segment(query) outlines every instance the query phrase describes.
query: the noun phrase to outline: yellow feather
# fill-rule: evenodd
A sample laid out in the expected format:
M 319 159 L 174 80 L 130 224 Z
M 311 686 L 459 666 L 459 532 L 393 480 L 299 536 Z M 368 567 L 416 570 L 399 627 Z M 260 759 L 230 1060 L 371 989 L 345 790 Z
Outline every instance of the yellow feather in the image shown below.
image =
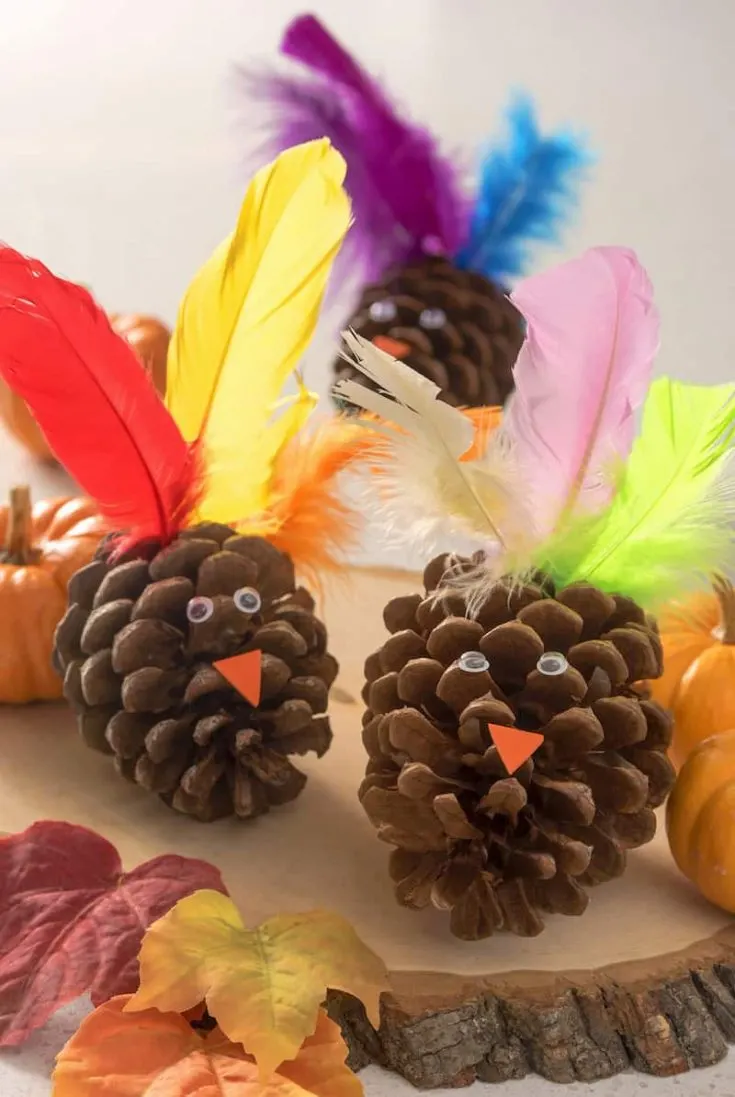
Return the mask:
M 273 463 L 280 448 L 303 426 L 316 401 L 299 380 L 299 393 L 278 417 L 279 396 L 289 375 L 295 370 L 313 334 L 332 263 L 350 224 L 350 202 L 342 186 L 347 166 L 326 138 L 289 149 L 255 176 L 246 195 L 234 234 L 219 247 L 195 277 L 183 298 L 169 352 L 166 403 L 187 441 L 202 441 L 207 474 L 197 519 L 233 523 L 265 510 Z

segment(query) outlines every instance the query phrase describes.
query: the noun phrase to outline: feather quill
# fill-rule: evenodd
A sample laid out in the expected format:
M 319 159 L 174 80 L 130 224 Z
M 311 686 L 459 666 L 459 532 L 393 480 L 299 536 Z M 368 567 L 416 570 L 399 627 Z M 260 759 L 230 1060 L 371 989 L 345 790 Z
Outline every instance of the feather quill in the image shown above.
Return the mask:
M 660 378 L 653 383 L 644 407 L 643 425 L 613 500 L 601 515 L 572 522 L 538 552 L 539 565 L 547 567 L 560 585 L 584 579 L 610 592 L 623 592 L 650 610 L 685 594 L 717 572 L 730 570 L 735 562 L 732 528 L 735 517 L 735 484 L 733 480 L 733 452 L 735 448 L 735 385 L 697 386 Z
M 295 370 L 313 334 L 332 263 L 350 223 L 350 203 L 342 186 L 346 164 L 325 138 L 287 151 L 256 175 L 247 192 L 236 229 L 197 274 L 182 301 L 169 353 L 166 403 L 187 440 L 201 439 L 209 473 L 198 513 L 209 521 L 234 522 L 266 511 L 269 481 L 277 454 L 305 423 L 316 401 L 300 380 L 297 398 L 278 402 L 285 381 Z
M 353 467 L 358 467 L 377 458 L 384 441 L 378 433 L 352 421 L 333 417 L 292 438 L 277 456 L 269 489 L 269 507 L 264 516 L 243 523 L 241 532 L 265 537 L 294 560 L 298 570 L 313 589 L 320 589 L 320 573 L 338 570 L 347 550 L 355 546 L 361 526 L 360 515 L 337 492 L 339 475 Z
M 113 528 L 127 531 L 124 547 L 146 540 L 169 541 L 183 525 L 195 503 L 199 480 L 197 454 L 189 447 L 160 400 L 150 379 L 127 342 L 113 332 L 106 315 L 85 289 L 54 276 L 44 265 L 4 246 L 0 250 L 0 376 L 27 403 L 57 458 L 97 505 Z
M 284 56 L 300 64 L 298 70 L 281 72 L 258 64 L 240 66 L 236 73 L 241 104 L 246 108 L 248 127 L 252 127 L 252 105 L 261 108 L 265 140 L 256 154 L 260 162 L 295 144 L 325 136 L 342 152 L 348 165 L 347 187 L 354 207 L 356 223 L 348 236 L 339 272 L 354 273 L 355 268 L 366 283 L 378 279 L 389 266 L 402 265 L 429 249 L 451 255 L 459 246 L 467 230 L 469 211 L 457 170 L 451 160 L 442 154 L 430 132 L 402 116 L 379 85 L 311 14 L 297 17 L 286 29 L 280 48 Z
M 389 441 L 385 455 L 376 459 L 376 493 L 380 516 L 389 532 L 400 532 L 410 539 L 435 545 L 437 538 L 468 537 L 481 538 L 487 552 L 517 554 L 526 546 L 532 524 L 526 509 L 512 453 L 499 443 L 500 431 L 478 441 L 475 421 L 463 412 L 439 400 L 439 387 L 353 332 L 344 335 L 351 363 L 380 389 L 377 393 L 352 380 L 341 380 L 335 387 L 335 393 L 349 404 L 364 409 L 379 419 L 372 427 Z M 475 459 L 466 459 L 471 450 Z M 488 426 L 484 415 L 479 421 Z
M 517 96 L 511 104 L 506 116 L 508 134 L 506 140 L 489 146 L 483 160 L 468 236 L 457 256 L 457 266 L 481 273 L 490 280 L 503 283 L 524 273 L 529 261 L 532 244 L 538 242 L 557 243 L 562 229 L 576 207 L 579 187 L 593 158 L 581 139 L 566 131 L 545 136 L 541 131 L 532 100 L 526 96 Z
M 651 283 L 633 252 L 620 248 L 604 247 L 590 250 L 580 257 L 520 283 L 511 298 L 527 322 L 526 337 L 514 369 L 515 391 L 506 408 L 503 428 L 514 451 L 535 518 L 538 535 L 544 538 L 575 514 L 600 508 L 611 498 L 613 471 L 627 459 L 636 432 L 635 413 L 645 398 L 659 341 L 659 315 L 653 303 Z

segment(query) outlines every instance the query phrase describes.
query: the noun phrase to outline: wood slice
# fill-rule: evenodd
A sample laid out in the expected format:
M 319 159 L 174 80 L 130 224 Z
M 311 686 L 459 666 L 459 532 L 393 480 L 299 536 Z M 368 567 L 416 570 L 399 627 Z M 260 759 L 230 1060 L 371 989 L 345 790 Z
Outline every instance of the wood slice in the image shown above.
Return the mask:
M 678 873 L 669 854 L 662 826 L 653 844 L 631 854 L 627 874 L 594 890 L 588 910 L 580 919 L 550 915 L 545 932 L 533 940 L 502 935 L 470 944 L 452 938 L 443 912 L 409 912 L 396 904 L 387 872 L 388 848 L 377 840 L 355 797 L 365 764 L 360 735 L 362 661 L 384 638 L 380 609 L 391 596 L 418 588 L 412 576 L 355 570 L 352 585 L 328 592 L 324 609 L 342 667 L 333 705 L 335 740 L 325 759 L 306 762 L 310 780 L 301 798 L 249 825 L 230 820 L 205 826 L 173 813 L 150 795 L 118 778 L 109 759 L 89 751 L 78 739 L 71 714 L 61 705 L 0 711 L 0 829 L 14 832 L 41 818 L 64 819 L 93 828 L 118 845 L 127 867 L 166 851 L 204 858 L 218 865 L 247 922 L 254 924 L 274 913 L 328 907 L 349 918 L 366 941 L 383 956 L 391 971 L 392 993 L 385 999 L 380 1033 L 373 1032 L 357 1002 L 333 996 L 330 1010 L 343 1024 L 356 1068 L 374 1060 L 395 1070 L 419 1087 L 458 1086 L 475 1080 L 500 1081 L 536 1072 L 556 1082 L 589 1081 L 633 1069 L 666 1076 L 719 1061 L 735 1036 L 735 925 L 730 917 L 707 904 Z

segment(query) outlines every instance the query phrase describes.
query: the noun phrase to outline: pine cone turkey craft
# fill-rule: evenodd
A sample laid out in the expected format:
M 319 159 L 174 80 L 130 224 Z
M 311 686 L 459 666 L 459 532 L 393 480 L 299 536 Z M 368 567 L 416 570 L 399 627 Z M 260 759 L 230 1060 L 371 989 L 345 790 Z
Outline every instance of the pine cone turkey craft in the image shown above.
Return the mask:
M 249 120 L 267 104 L 272 108 L 267 143 L 268 156 L 296 141 L 328 135 L 348 161 L 347 183 L 357 218 L 343 253 L 346 274 L 358 274 L 366 288 L 349 326 L 439 386 L 441 398 L 454 406 L 478 407 L 503 403 L 513 388 L 512 367 L 523 339 L 520 314 L 507 299 L 507 283 L 526 268 L 530 242 L 556 240 L 574 201 L 587 156 L 580 142 L 563 132 L 549 136 L 541 134 L 531 99 L 514 100 L 507 114 L 508 136 L 484 154 L 475 193 L 467 196 L 459 166 L 441 153 L 432 135 L 402 115 L 375 81 L 313 15 L 298 16 L 285 30 L 280 51 L 302 67 L 284 74 L 254 66 L 240 69 Z M 333 366 L 336 381 L 355 377 L 350 365 L 337 356 Z
M 395 598 L 383 610 L 390 637 L 366 663 L 364 742 L 370 760 L 359 798 L 379 837 L 395 847 L 389 861 L 398 901 L 417 910 L 432 904 L 450 912 L 451 932 L 465 940 L 481 939 L 502 928 L 529 937 L 543 930 L 543 912 L 580 915 L 589 904 L 587 888 L 623 874 L 627 851 L 651 841 L 657 825 L 653 809 L 663 802 L 673 783 L 674 770 L 666 755 L 672 723 L 666 710 L 643 696 L 635 683 L 662 673 L 661 645 L 654 622 L 632 601 L 580 582 L 556 591 L 547 576 L 511 589 L 500 582 L 473 619 L 459 594 L 442 601 L 431 598 L 450 562 L 441 555 L 425 569 L 425 593 Z M 495 742 L 504 726 L 542 735 L 542 744 L 511 774 Z
M 432 906 L 448 911 L 452 932 L 463 939 L 481 939 L 500 929 L 533 936 L 544 928 L 543 914 L 582 914 L 589 900 L 588 888 L 623 873 L 628 852 L 652 840 L 656 825 L 655 811 L 672 787 L 675 772 L 666 755 L 672 720 L 638 683 L 662 674 L 662 647 L 652 612 L 666 600 L 696 586 L 701 576 L 733 567 L 733 499 L 720 485 L 735 442 L 735 386 L 703 387 L 650 378 L 659 332 L 650 283 L 632 251 L 603 247 L 521 284 L 515 296 L 528 327 L 516 368 L 516 388 L 499 427 L 479 438 L 479 420 L 437 402 L 438 391 L 370 342 L 350 333 L 345 338 L 354 368 L 372 382 L 371 389 L 344 379 L 336 394 L 397 428 L 374 464 L 376 508 L 393 530 L 429 540 L 462 534 L 486 545 L 472 557 L 443 553 L 425 568 L 424 593 L 396 597 L 383 610 L 389 637 L 366 661 L 364 743 L 369 759 L 359 798 L 380 839 L 391 846 L 390 871 L 399 903 L 414 909 Z M 643 425 L 634 438 L 634 414 L 643 402 Z
M 305 588 L 296 586 L 292 559 L 261 538 L 242 536 L 224 525 L 203 524 L 188 530 L 149 559 L 111 560 L 103 547 L 97 560 L 78 572 L 69 584 L 69 608 L 56 634 L 56 661 L 64 679 L 64 694 L 77 713 L 82 737 L 89 747 L 113 754 L 120 775 L 159 796 L 178 811 L 206 821 L 233 814 L 248 819 L 297 797 L 307 778 L 288 758 L 313 752 L 320 758 L 332 742 L 326 702 L 339 665 L 327 649 L 326 629 L 314 613 L 314 600 Z
M 86 744 L 113 754 L 119 772 L 179 811 L 205 822 L 229 814 L 250 818 L 295 798 L 307 780 L 290 757 L 327 751 L 331 739 L 326 697 L 338 670 L 310 592 L 296 582 L 295 567 L 315 582 L 319 571 L 333 566 L 354 530 L 354 517 L 334 493 L 336 474 L 371 447 L 370 435 L 354 424 L 331 420 L 307 433 L 301 430 L 316 402 L 300 381 L 297 397 L 279 401 L 284 383 L 312 335 L 330 266 L 351 218 L 342 157 L 324 140 L 291 149 L 254 177 L 229 248 L 219 249 L 192 281 L 182 304 L 169 355 L 166 407 L 136 358 L 86 291 L 56 278 L 40 264 L 4 247 L 0 254 L 0 374 L 28 403 L 58 457 L 97 504 L 113 530 L 93 562 L 70 579 L 68 611 L 58 627 L 54 659 Z
M 438 385 L 446 402 L 454 406 L 497 406 L 504 403 L 513 388 L 512 368 L 522 343 L 520 316 L 505 293 L 481 274 L 460 269 L 445 259 L 429 258 L 397 269 L 365 290 L 351 325 L 354 330 Z M 334 365 L 335 379 L 357 379 L 361 375 L 343 358 L 336 358 Z

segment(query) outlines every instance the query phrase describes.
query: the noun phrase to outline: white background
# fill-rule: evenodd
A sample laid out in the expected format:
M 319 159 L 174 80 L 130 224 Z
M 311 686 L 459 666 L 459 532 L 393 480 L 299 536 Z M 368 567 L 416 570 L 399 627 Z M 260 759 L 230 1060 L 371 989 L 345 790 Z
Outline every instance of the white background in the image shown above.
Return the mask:
M 494 127 L 510 86 L 523 86 L 539 97 L 546 125 L 571 121 L 588 132 L 601 158 L 563 255 L 597 244 L 624 244 L 636 248 L 653 279 L 663 319 L 663 346 L 658 369 L 689 380 L 723 381 L 733 379 L 735 140 L 735 0 L 371 0 L 320 0 L 313 7 L 373 71 L 386 75 L 393 92 L 452 146 L 470 153 Z M 0 238 L 38 256 L 59 273 L 88 283 L 107 307 L 157 312 L 170 322 L 190 275 L 231 227 L 246 181 L 238 164 L 248 120 L 235 121 L 227 82 L 231 64 L 254 54 L 272 55 L 286 21 L 302 9 L 284 0 L 0 0 Z M 45 1094 L 45 1053 L 41 1050 L 0 1058 L 0 1095 Z M 308 359 L 308 380 L 325 393 L 332 335 L 343 316 L 326 321 Z M 646 1093 L 733 1092 L 723 1069 L 695 1080 L 650 1082 Z M 595 1092 L 633 1092 L 632 1083 L 618 1081 Z M 2 1082 L 3 1067 L 13 1062 L 20 1070 Z M 377 1095 L 386 1085 L 374 1074 L 369 1089 Z M 532 1087 L 523 1082 L 510 1092 L 532 1094 Z
M 575 230 L 567 237 L 567 254 L 595 244 L 624 244 L 636 248 L 651 274 L 663 314 L 661 369 L 683 378 L 722 381 L 734 376 L 732 327 L 735 176 L 733 47 L 735 43 L 735 2 L 722 0 L 318 0 L 313 7 L 373 71 L 385 75 L 394 94 L 447 142 L 470 154 L 493 129 L 511 86 L 524 86 L 538 97 L 547 126 L 572 121 L 588 132 L 601 157 Z M 286 21 L 303 9 L 285 0 L 0 0 L 0 238 L 41 257 L 54 269 L 89 284 L 108 307 L 157 311 L 170 321 L 191 274 L 232 226 L 246 181 L 237 164 L 248 122 L 235 123 L 228 79 L 232 64 L 253 55 L 272 56 Z M 329 349 L 323 340 L 310 357 L 316 385 Z

